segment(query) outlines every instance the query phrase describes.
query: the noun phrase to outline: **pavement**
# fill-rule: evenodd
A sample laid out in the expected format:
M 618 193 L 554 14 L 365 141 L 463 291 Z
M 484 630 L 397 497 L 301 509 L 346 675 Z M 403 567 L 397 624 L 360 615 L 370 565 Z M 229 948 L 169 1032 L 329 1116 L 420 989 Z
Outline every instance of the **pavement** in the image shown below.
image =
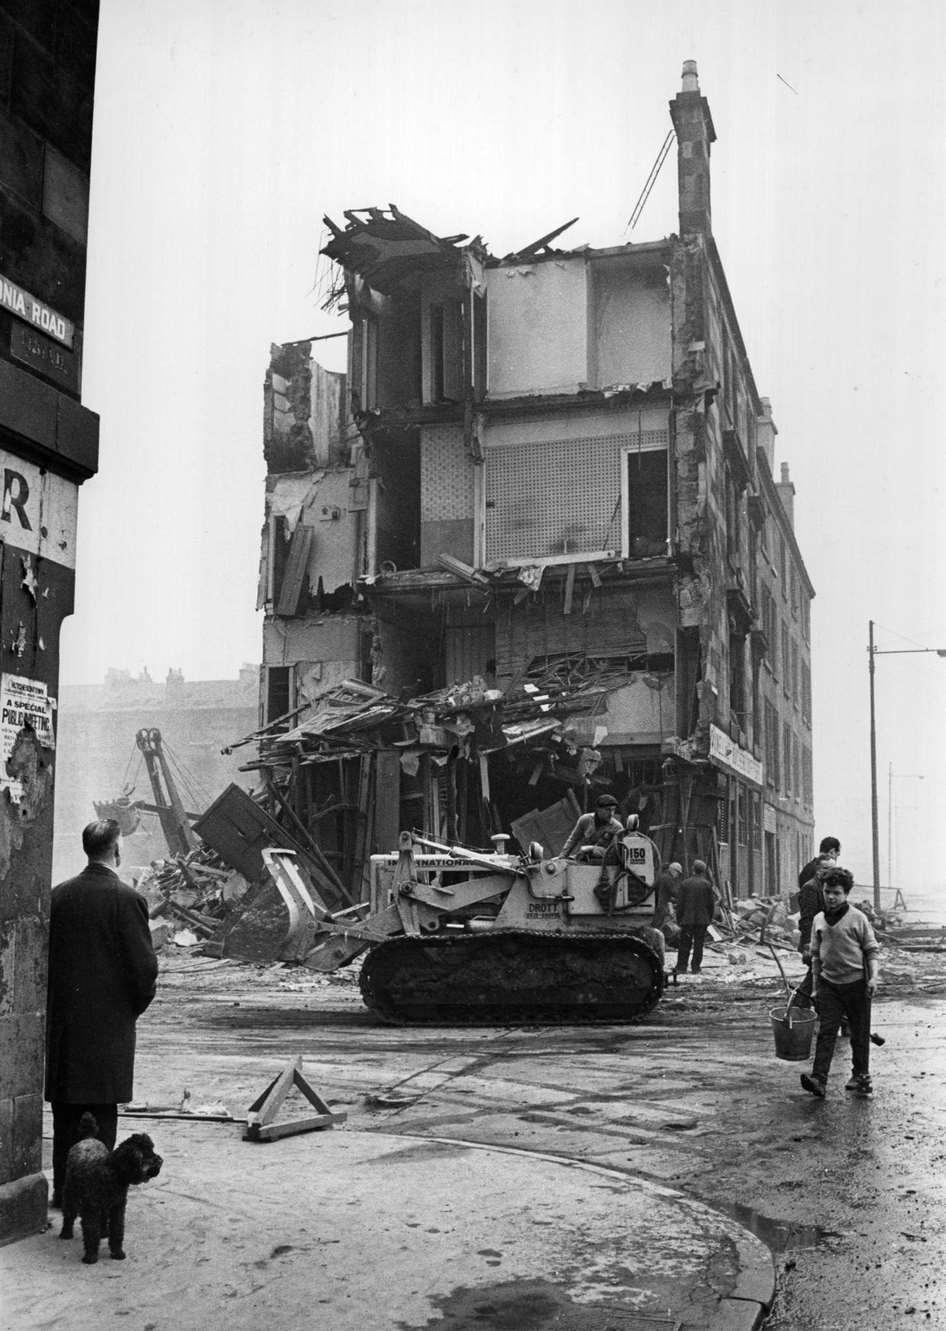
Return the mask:
M 129 1195 L 125 1262 L 111 1261 L 104 1243 L 98 1265 L 83 1265 L 81 1239 L 58 1240 L 59 1213 L 50 1211 L 50 1229 L 0 1249 L 0 1328 L 4 1331 L 99 1331 L 108 1324 L 132 1331 L 220 1331 L 271 1326 L 277 1331 L 329 1326 L 335 1331 L 424 1328 L 428 1331 L 679 1331 L 749 1331 L 759 1325 L 774 1293 L 774 1267 L 769 1249 L 730 1218 L 669 1188 L 616 1169 L 547 1154 L 448 1139 L 352 1129 L 346 1122 L 268 1142 L 244 1141 L 244 1122 L 121 1115 L 118 1135 L 147 1130 L 165 1161 L 160 1176 Z M 280 1124 L 312 1112 L 311 1107 L 294 1092 L 276 1116 Z M 48 1164 L 52 1129 L 47 1116 L 43 1147 Z

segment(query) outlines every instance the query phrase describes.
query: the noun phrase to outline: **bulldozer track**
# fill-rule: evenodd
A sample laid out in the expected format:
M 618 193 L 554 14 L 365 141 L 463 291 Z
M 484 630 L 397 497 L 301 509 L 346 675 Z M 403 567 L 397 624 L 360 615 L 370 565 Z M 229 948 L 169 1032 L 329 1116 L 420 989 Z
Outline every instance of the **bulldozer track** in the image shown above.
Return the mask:
M 627 1023 L 639 1020 L 657 1004 L 663 991 L 663 965 L 661 956 L 642 938 L 626 932 L 571 935 L 507 929 L 481 934 L 445 934 L 397 937 L 374 947 L 365 959 L 359 980 L 365 1006 L 388 1022 L 399 1024 L 499 1025 L 522 1024 Z

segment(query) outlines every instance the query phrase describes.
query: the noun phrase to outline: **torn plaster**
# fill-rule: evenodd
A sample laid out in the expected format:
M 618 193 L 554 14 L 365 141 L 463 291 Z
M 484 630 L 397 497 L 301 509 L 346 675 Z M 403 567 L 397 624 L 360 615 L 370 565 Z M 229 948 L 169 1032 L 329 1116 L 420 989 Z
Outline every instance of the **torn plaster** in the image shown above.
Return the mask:
M 316 491 L 322 475 L 321 471 L 316 472 L 294 473 L 273 478 L 267 483 L 266 507 L 267 515 L 274 518 L 280 517 L 285 520 L 287 533 L 291 536 L 301 516 L 303 508 Z
M 356 678 L 360 673 L 360 636 L 363 625 L 363 618 L 353 615 L 327 615 L 309 619 L 266 619 L 263 626 L 263 658 L 268 666 L 291 665 L 299 662 L 312 663 L 320 660 L 327 671 L 331 661 L 345 662 L 345 677 Z
M 27 593 L 35 604 L 36 598 L 37 578 L 32 563 L 31 556 L 27 555 L 20 558 L 23 574 L 21 582 L 21 586 Z
M 16 455 L 0 451 L 0 541 L 34 556 L 41 556 L 71 569 L 75 569 L 75 546 L 78 486 L 53 472 L 41 468 Z
M 25 726 L 17 733 L 8 756 L 0 769 L 0 883 L 6 879 L 14 854 L 21 849 L 25 828 L 35 821 L 50 805 L 53 797 L 54 768 L 52 751 L 41 743 L 35 731 Z

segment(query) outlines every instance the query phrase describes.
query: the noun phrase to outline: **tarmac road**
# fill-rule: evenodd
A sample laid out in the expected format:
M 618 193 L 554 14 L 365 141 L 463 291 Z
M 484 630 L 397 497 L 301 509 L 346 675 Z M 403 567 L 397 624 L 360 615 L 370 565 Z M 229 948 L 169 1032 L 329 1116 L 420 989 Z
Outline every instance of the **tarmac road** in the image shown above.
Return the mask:
M 943 996 L 911 994 L 878 1002 L 874 1016 L 888 1043 L 873 1055 L 876 1095 L 866 1102 L 845 1095 L 846 1047 L 840 1046 L 828 1100 L 816 1101 L 799 1090 L 798 1073 L 808 1065 L 776 1060 L 767 1011 L 781 1001 L 777 983 L 729 985 L 712 972 L 680 984 L 643 1023 L 632 1027 L 409 1029 L 381 1026 L 365 1011 L 351 982 L 195 960 L 165 965 L 158 998 L 140 1025 L 136 1094 L 153 1105 L 176 1104 L 188 1088 L 192 1108 L 221 1101 L 239 1118 L 292 1057 L 302 1055 L 304 1075 L 332 1109 L 347 1112 L 346 1131 L 524 1151 L 632 1176 L 651 1188 L 671 1188 L 739 1223 L 770 1248 L 780 1277 L 766 1331 L 876 1331 L 921 1325 L 946 1327 L 944 1148 Z M 129 1119 L 128 1129 L 148 1128 L 159 1138 L 162 1124 Z M 542 1326 L 580 1326 L 551 1316 Z M 521 1313 L 508 1324 L 525 1327 Z M 183 1129 L 207 1133 L 208 1124 Z
M 876 1092 L 872 1100 L 856 1100 L 842 1090 L 849 1071 L 847 1044 L 839 1044 L 828 1100 L 817 1102 L 799 1089 L 799 1072 L 809 1066 L 775 1059 L 768 1011 L 782 1002 L 779 983 L 723 985 L 717 959 L 710 957 L 708 974 L 672 989 L 647 1021 L 636 1026 L 451 1030 L 390 1028 L 378 1025 L 361 1008 L 356 989 L 333 980 L 315 991 L 285 990 L 278 1010 L 255 989 L 192 1014 L 194 1027 L 212 1034 L 232 1076 L 252 1040 L 256 1058 L 274 1041 L 280 1052 L 261 1073 L 263 1084 L 285 1054 L 301 1053 L 325 1092 L 339 1100 L 354 1127 L 513 1145 L 621 1169 L 683 1191 L 736 1219 L 769 1246 L 779 1274 L 777 1295 L 765 1331 L 885 1331 L 922 1324 L 946 1328 L 946 1048 L 943 1036 L 946 993 L 899 992 L 876 1003 L 874 1024 L 888 1038 L 884 1048 L 871 1050 Z M 164 1077 L 172 1070 L 169 1047 L 159 1055 Z M 255 1096 L 263 1086 L 246 1083 Z

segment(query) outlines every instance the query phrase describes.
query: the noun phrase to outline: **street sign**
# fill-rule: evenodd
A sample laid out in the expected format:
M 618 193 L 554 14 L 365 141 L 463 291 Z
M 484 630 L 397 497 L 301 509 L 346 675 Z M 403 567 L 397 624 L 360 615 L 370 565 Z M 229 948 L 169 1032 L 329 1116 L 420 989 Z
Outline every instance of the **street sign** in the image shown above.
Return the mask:
M 14 358 L 52 379 L 62 386 L 74 392 L 79 393 L 79 364 L 76 354 L 59 346 L 52 341 L 23 324 L 13 324 L 11 328 L 10 352 Z
M 16 316 L 70 348 L 74 345 L 75 327 L 73 323 L 20 286 L 0 273 L 0 305 L 8 310 Z

